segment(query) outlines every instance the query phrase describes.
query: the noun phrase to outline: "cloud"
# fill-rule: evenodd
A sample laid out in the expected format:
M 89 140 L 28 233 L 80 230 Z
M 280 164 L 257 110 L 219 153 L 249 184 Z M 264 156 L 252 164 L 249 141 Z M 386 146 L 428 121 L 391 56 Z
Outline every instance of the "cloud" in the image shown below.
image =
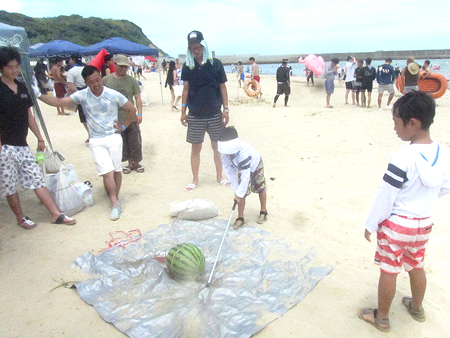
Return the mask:
M 56 0 L 44 0 L 37 7 L 34 0 L 8 1 L 8 6 L 21 6 L 17 11 L 35 17 L 78 14 L 84 17 L 99 16 L 106 18 L 129 20 L 139 26 L 152 42 L 173 56 L 186 53 L 186 37 L 189 31 L 196 29 L 202 31 L 209 46 L 217 55 L 236 54 L 295 54 L 386 50 L 407 49 L 434 49 L 447 48 L 447 33 L 450 29 L 450 22 L 446 16 L 437 13 L 450 13 L 450 0 L 436 0 L 424 5 L 423 0 L 387 0 L 352 2 L 343 2 L 331 0 L 285 0 L 281 1 L 263 0 L 256 2 L 248 0 L 192 0 L 188 1 L 172 0 L 159 1 L 155 0 L 136 0 L 125 8 L 122 0 L 110 0 L 106 8 L 103 2 L 94 3 L 90 0 L 78 0 L 77 6 L 59 6 L 60 2 Z
M 2 10 L 6 10 L 4 11 L 11 12 L 20 13 L 22 6 L 21 2 L 18 0 L 4 0 L 1 5 L 0 8 Z

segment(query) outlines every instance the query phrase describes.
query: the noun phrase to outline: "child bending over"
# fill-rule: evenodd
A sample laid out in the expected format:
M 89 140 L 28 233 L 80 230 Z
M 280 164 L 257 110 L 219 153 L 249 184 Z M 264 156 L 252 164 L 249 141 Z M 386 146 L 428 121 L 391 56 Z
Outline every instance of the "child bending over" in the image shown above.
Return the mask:
M 261 206 L 259 218 L 257 223 L 262 225 L 267 219 L 267 215 L 266 202 L 267 198 L 266 189 L 266 181 L 264 175 L 264 168 L 261 156 L 256 150 L 247 143 L 239 139 L 237 131 L 234 127 L 227 127 L 223 129 L 219 138 L 218 149 L 221 154 L 223 168 L 230 180 L 235 195 L 234 199 L 237 203 L 238 207 L 238 217 L 232 227 L 236 230 L 240 228 L 244 225 L 244 218 L 245 198 L 252 192 L 258 193 Z

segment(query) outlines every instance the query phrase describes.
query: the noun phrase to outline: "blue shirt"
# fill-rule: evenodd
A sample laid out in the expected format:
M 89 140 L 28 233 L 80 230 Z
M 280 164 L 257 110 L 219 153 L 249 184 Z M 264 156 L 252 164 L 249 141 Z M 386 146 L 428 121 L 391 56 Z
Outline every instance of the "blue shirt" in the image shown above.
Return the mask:
M 385 63 L 381 66 L 378 67 L 377 74 L 377 80 L 378 84 L 383 85 L 392 84 L 394 81 L 394 68 L 390 65 Z

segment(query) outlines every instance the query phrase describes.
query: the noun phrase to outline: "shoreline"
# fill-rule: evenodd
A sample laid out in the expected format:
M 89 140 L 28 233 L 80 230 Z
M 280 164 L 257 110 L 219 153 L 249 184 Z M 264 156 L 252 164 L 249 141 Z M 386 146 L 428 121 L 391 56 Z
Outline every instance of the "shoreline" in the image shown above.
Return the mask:
M 297 62 L 299 57 L 304 57 L 310 54 L 315 54 L 319 56 L 322 56 L 325 62 L 329 62 L 332 58 L 336 57 L 342 60 L 346 60 L 347 56 L 351 55 L 357 58 L 365 58 L 370 57 L 374 61 L 383 61 L 388 57 L 395 59 L 406 59 L 411 56 L 415 57 L 415 59 L 450 59 L 450 49 L 444 49 L 440 50 L 416 50 L 394 51 L 377 51 L 367 52 L 323 53 L 288 54 L 268 55 L 251 54 L 233 55 L 216 55 L 216 57 L 222 61 L 222 63 L 226 65 L 235 64 L 239 61 L 247 61 L 249 57 L 254 56 L 257 60 L 259 64 L 279 63 L 282 59 L 287 58 L 290 63 Z

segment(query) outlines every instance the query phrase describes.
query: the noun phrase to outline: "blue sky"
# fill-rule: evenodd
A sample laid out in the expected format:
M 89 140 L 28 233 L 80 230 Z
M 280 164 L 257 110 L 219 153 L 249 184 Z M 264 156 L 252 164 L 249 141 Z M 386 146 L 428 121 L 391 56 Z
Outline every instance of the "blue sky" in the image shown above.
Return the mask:
M 62 15 L 78 14 L 84 17 L 94 17 L 129 20 L 142 28 L 144 33 L 152 42 L 172 56 L 185 53 L 187 32 L 195 29 L 202 31 L 209 46 L 218 55 L 249 54 L 271 55 L 280 54 L 295 54 L 389 50 L 430 49 L 442 49 L 449 48 L 450 37 L 450 0 L 435 0 L 427 2 L 422 0 L 359 1 L 301 0 L 261 0 L 257 1 L 217 0 L 165 1 L 143 0 L 126 1 L 120 0 L 98 1 L 77 0 L 72 3 L 63 1 L 49 0 L 36 2 L 35 0 L 4 0 L 0 6 L 3 10 L 20 13 L 33 17 L 51 17 Z

